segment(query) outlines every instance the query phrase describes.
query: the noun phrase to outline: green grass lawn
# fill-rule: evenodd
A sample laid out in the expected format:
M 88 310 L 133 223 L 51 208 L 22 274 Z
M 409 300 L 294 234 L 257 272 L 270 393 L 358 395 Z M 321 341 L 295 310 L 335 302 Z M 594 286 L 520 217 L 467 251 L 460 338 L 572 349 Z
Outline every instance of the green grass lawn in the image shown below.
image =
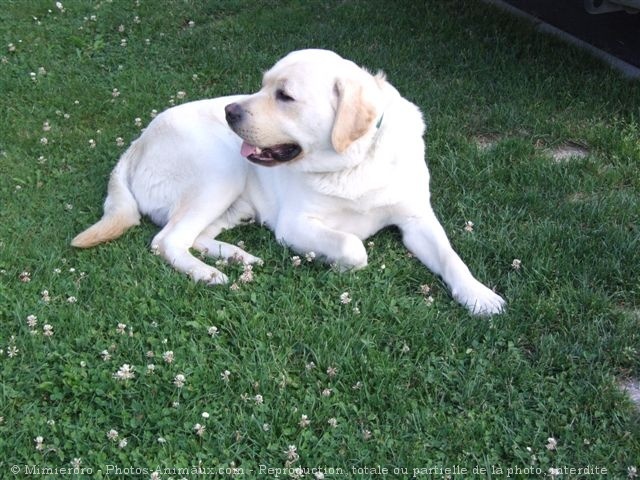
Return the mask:
M 479 2 L 353 1 L 92 1 L 4 0 L 0 16 L 0 478 L 23 478 L 38 468 L 42 478 L 220 478 L 232 475 L 248 478 L 294 478 L 297 466 L 306 469 L 304 477 L 327 478 L 501 478 L 551 478 L 558 468 L 562 478 L 630 478 L 640 465 L 639 414 L 618 384 L 640 375 L 640 229 L 640 88 L 579 51 L 535 32 L 530 26 Z M 224 233 L 226 242 L 244 242 L 248 251 L 266 260 L 238 290 L 194 284 L 148 251 L 156 227 L 147 221 L 115 242 L 82 252 L 69 247 L 70 239 L 101 216 L 108 176 L 118 157 L 157 111 L 185 101 L 258 90 L 262 72 L 290 50 L 309 47 L 328 48 L 374 70 L 383 69 L 392 83 L 425 113 L 433 204 L 455 247 L 479 279 L 496 288 L 508 301 L 508 312 L 490 319 L 472 317 L 451 299 L 444 285 L 403 249 L 397 230 L 385 230 L 371 239 L 369 268 L 344 275 L 304 258 L 298 267 L 269 231 L 253 224 Z M 566 145 L 580 145 L 584 156 L 555 161 L 552 151 Z M 243 269 L 230 265 L 224 271 L 236 282 Z M 60 471 L 80 467 L 73 476 Z M 352 302 L 340 302 L 345 291 Z

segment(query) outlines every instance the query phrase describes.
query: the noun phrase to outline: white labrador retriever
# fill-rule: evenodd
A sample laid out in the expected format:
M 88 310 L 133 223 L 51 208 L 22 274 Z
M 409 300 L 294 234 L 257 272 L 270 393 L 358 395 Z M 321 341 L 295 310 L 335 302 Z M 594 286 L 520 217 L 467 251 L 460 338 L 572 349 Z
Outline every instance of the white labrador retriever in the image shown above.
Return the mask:
M 175 268 L 196 280 L 214 284 L 227 283 L 226 275 L 190 254 L 190 247 L 210 256 L 233 257 L 250 264 L 261 260 L 235 246 L 214 239 L 219 233 L 251 218 L 271 228 L 279 241 L 304 254 L 312 251 L 343 269 L 358 269 L 367 266 L 367 253 L 362 241 L 389 224 L 400 227 L 406 247 L 449 286 L 455 299 L 475 314 L 501 313 L 505 300 L 475 279 L 451 246 L 430 205 L 429 174 L 424 157 L 424 124 L 419 109 L 404 98 L 379 74 L 375 76 L 331 51 L 305 50 L 289 53 L 264 75 L 262 89 L 252 95 L 233 96 L 193 102 L 174 107 L 157 116 L 120 159 L 111 175 L 102 219 L 72 240 L 73 247 L 89 247 L 117 237 L 139 221 L 142 213 L 164 228 L 152 239 L 152 248 Z

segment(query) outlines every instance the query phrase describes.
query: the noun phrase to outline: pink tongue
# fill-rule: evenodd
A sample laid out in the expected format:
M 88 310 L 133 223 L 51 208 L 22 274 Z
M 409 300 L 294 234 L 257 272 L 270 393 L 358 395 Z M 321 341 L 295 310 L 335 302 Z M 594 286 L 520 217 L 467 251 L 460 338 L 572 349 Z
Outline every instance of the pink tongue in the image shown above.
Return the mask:
M 257 147 L 254 146 L 247 143 L 243 141 L 241 148 L 241 154 L 243 157 L 247 157 L 253 154 L 257 153 Z

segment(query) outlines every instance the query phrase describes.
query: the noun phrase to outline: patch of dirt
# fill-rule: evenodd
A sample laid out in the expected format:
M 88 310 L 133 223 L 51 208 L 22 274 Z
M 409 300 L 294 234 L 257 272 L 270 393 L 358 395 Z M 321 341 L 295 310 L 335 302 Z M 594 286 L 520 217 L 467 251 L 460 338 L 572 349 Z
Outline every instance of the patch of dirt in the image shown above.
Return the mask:
M 556 163 L 560 163 L 572 160 L 573 159 L 581 159 L 587 157 L 590 153 L 588 149 L 583 146 L 573 143 L 568 143 L 548 150 L 548 152 L 551 157 Z
M 640 382 L 636 379 L 627 379 L 619 383 L 619 386 L 622 391 L 627 394 L 636 407 L 636 408 L 640 410 Z
M 481 151 L 486 151 L 491 149 L 500 141 L 500 137 L 496 135 L 486 134 L 488 135 L 479 135 L 475 136 L 473 140 L 477 147 Z

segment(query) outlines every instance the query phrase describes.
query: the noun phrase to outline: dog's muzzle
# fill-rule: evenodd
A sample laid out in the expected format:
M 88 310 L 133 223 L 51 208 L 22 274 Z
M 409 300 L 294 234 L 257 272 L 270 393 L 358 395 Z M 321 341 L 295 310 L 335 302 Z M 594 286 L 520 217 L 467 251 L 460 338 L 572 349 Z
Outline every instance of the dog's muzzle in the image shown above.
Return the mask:
M 290 161 L 298 157 L 302 153 L 302 149 L 297 143 L 286 143 L 274 145 L 266 147 L 259 147 L 251 144 L 244 139 L 241 148 L 241 155 L 254 163 L 265 166 L 273 166 Z M 227 122 L 232 130 L 242 138 L 242 135 L 238 132 L 239 126 L 245 116 L 245 112 L 239 104 L 235 103 L 231 103 L 225 107 L 225 114 Z

